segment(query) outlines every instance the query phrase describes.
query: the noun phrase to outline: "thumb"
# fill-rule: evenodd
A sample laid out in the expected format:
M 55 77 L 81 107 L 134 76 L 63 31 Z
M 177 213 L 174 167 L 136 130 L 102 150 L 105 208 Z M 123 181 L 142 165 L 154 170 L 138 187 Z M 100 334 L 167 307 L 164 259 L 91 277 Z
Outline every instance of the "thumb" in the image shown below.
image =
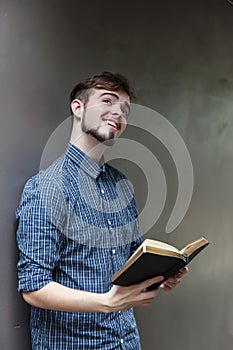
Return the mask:
M 161 282 L 165 279 L 164 278 L 163 276 L 157 276 L 155 277 L 154 277 L 145 281 L 140 284 L 140 287 L 142 287 L 142 291 L 144 289 L 146 289 L 152 285 L 156 283 Z

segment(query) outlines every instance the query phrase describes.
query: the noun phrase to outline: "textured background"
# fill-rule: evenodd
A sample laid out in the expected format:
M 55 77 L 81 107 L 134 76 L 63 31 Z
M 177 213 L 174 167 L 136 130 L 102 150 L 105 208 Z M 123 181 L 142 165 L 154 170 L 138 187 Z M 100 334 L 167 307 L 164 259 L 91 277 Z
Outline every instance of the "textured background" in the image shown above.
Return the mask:
M 173 162 L 162 145 L 149 137 L 142 142 L 151 147 L 161 163 L 167 179 L 168 195 L 165 210 L 148 234 L 149 237 L 165 240 L 181 248 L 187 242 L 203 234 L 212 243 L 207 249 L 190 267 L 190 273 L 172 294 L 161 293 L 150 308 L 137 308 L 136 313 L 144 350 L 153 350 L 158 348 L 177 350 L 184 347 L 190 350 L 220 349 L 229 350 L 233 347 L 232 265 L 233 229 L 232 209 L 233 189 L 233 34 L 233 7 L 225 0 L 167 1 L 143 1 L 140 5 L 133 1 L 106 2 L 12 0 L 0 2 L 0 226 L 0 267 L 1 271 L 0 296 L 0 349 L 5 350 L 29 350 L 28 308 L 17 292 L 17 277 L 16 268 L 17 256 L 14 214 L 24 182 L 38 171 L 42 152 L 47 140 L 53 131 L 69 114 L 68 95 L 71 88 L 76 81 L 103 70 L 118 71 L 128 76 L 137 93 L 137 103 L 154 109 L 167 118 L 175 127 L 183 138 L 191 156 L 194 172 L 194 190 L 192 200 L 186 216 L 174 232 L 165 236 L 164 229 L 176 197 L 177 189 L 177 178 Z M 134 185 L 139 207 L 143 207 L 147 194 L 146 178 L 140 170 L 124 162 L 117 161 L 125 170 Z

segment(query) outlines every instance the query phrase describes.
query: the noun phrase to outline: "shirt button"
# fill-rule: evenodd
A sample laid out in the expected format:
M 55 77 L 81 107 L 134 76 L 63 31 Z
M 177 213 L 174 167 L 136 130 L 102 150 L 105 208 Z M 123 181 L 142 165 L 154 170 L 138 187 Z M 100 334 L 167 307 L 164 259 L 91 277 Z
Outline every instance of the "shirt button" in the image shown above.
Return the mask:
M 102 189 L 101 188 L 101 193 L 104 194 L 106 192 Z
M 115 254 L 116 252 L 116 250 L 114 248 L 112 251 L 112 254 Z
M 108 224 L 111 225 L 112 224 L 110 220 L 108 220 Z
M 119 315 L 121 312 L 122 311 L 118 311 Z
M 120 341 L 122 345 L 124 343 L 124 339 L 122 339 Z

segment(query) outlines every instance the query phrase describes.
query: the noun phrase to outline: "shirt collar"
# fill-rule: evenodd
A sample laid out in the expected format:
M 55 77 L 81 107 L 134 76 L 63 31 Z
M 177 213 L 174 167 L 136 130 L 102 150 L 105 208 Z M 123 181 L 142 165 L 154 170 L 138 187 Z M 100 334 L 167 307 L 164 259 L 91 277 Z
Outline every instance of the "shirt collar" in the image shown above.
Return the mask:
M 84 170 L 87 174 L 96 179 L 101 173 L 106 171 L 106 167 L 104 161 L 104 157 L 101 158 L 101 166 L 99 165 L 93 160 L 89 157 L 80 149 L 74 145 L 70 143 L 69 142 L 66 152 L 66 156 L 70 159 L 77 165 Z

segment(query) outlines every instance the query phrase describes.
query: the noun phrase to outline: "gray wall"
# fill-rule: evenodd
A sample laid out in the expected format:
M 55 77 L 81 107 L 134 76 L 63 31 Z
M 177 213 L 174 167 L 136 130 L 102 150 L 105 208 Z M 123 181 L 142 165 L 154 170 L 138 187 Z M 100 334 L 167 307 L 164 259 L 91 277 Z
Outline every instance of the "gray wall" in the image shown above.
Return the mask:
M 150 231 L 148 237 L 162 239 L 181 247 L 188 241 L 201 235 L 207 236 L 211 244 L 203 255 L 192 263 L 189 274 L 178 288 L 170 294 L 162 292 L 150 308 L 137 308 L 136 313 L 144 350 L 159 348 L 177 350 L 184 346 L 190 350 L 218 349 L 230 350 L 233 345 L 233 311 L 232 300 L 233 284 L 232 273 L 233 221 L 232 217 L 233 139 L 233 7 L 225 0 L 161 1 L 136 3 L 131 1 L 110 3 L 106 1 L 38 1 L 0 1 L 0 104 L 1 108 L 0 129 L 0 264 L 1 272 L 0 295 L 1 299 L 0 310 L 1 325 L 0 334 L 0 350 L 30 350 L 28 326 L 28 308 L 17 292 L 15 225 L 14 214 L 25 180 L 38 171 L 42 152 L 47 140 L 53 131 L 68 115 L 68 93 L 75 82 L 90 75 L 104 70 L 119 71 L 126 75 L 135 87 L 138 95 L 137 103 L 154 109 L 171 121 L 183 138 L 192 158 L 194 173 L 194 192 L 188 212 L 176 230 L 169 235 L 163 233 L 177 189 L 174 166 L 161 145 L 152 140 L 154 151 L 160 159 L 168 180 L 169 199 L 161 217 Z M 142 209 L 145 198 L 146 184 L 141 185 L 132 177 L 139 205 Z M 126 171 L 130 177 L 130 167 L 125 164 Z

